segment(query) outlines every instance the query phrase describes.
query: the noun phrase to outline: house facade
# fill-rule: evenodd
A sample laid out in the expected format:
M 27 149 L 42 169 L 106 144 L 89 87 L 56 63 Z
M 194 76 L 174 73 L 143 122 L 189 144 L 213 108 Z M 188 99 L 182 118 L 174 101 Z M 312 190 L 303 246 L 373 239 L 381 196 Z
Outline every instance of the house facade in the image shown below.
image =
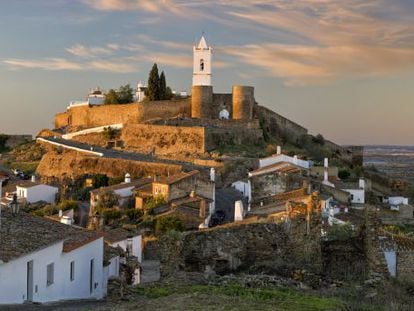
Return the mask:
M 26 302 L 37 302 L 42 303 L 62 300 L 83 299 L 102 299 L 106 294 L 106 281 L 104 275 L 104 266 L 103 262 L 104 244 L 102 235 L 69 226 L 21 212 L 14 216 L 7 208 L 2 210 L 2 225 L 0 231 L 0 304 L 20 304 Z

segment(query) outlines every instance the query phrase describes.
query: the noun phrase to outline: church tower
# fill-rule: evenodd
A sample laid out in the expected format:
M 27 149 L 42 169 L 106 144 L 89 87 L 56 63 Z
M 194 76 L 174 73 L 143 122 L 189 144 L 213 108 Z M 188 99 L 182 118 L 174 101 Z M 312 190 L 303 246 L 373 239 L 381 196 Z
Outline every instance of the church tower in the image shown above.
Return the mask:
M 207 46 L 206 39 L 202 36 L 197 46 L 193 46 L 193 86 L 211 86 L 211 66 L 212 48 Z

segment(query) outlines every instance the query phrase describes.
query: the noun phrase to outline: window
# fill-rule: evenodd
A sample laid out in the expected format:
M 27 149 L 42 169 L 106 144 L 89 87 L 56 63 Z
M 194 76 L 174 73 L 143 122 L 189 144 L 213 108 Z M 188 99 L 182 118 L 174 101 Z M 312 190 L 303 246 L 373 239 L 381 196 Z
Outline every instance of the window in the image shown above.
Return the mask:
M 202 59 L 200 59 L 200 71 L 204 71 L 204 60 Z
M 74 281 L 75 277 L 75 263 L 76 262 L 72 261 L 70 263 L 70 280 L 73 281 Z
M 54 263 L 52 263 L 47 265 L 47 286 L 49 286 L 53 284 L 54 282 Z

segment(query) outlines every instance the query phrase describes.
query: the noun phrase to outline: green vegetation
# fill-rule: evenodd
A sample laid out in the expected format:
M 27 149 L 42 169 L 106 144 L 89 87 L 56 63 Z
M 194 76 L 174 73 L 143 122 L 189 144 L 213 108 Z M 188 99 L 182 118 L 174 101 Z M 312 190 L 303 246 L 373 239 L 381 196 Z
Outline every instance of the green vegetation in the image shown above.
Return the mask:
M 74 200 L 64 200 L 60 202 L 57 207 L 59 210 L 63 210 L 64 211 L 72 209 L 76 211 L 79 207 L 78 203 Z
M 94 174 L 92 178 L 93 186 L 96 190 L 96 188 L 104 187 L 108 186 L 109 180 L 110 179 L 106 176 L 108 175 L 100 174 L 96 174 L 95 176 Z
M 185 227 L 183 223 L 179 217 L 177 216 L 168 216 L 164 217 L 161 217 L 156 219 L 155 228 L 156 233 L 165 233 L 171 231 L 184 231 Z
M 164 72 L 162 70 L 161 75 L 159 75 L 158 68 L 155 62 L 149 74 L 148 83 L 148 87 L 146 91 L 146 96 L 149 101 L 162 100 L 166 100 L 171 99 L 173 95 L 171 89 L 167 86 L 166 79 Z
M 146 201 L 144 205 L 144 210 L 146 214 L 151 214 L 153 209 L 164 204 L 165 204 L 165 202 L 164 197 L 160 195 L 161 196 L 155 196 L 148 199 Z
M 6 143 L 9 138 L 9 136 L 5 134 L 0 134 L 0 153 L 9 151 L 10 150 L 6 147 Z
M 342 169 L 344 170 L 339 170 L 338 175 L 339 178 L 343 180 L 344 180 L 348 179 L 351 175 L 351 174 L 348 170 Z
M 102 134 L 106 140 L 111 140 L 118 136 L 120 132 L 119 130 L 112 128 L 109 126 L 107 127 L 105 127 L 102 133 Z
M 117 205 L 118 205 L 119 200 L 119 196 L 112 191 L 101 191 L 98 195 L 98 200 L 95 207 L 97 212 L 100 213 L 104 210 L 106 209 L 110 209 Z
M 134 91 L 128 83 L 127 85 L 121 86 L 120 86 L 118 90 L 110 89 L 105 95 L 104 105 L 124 104 L 131 103 L 133 102 Z
M 290 289 L 278 288 L 248 288 L 238 284 L 214 285 L 182 285 L 184 286 L 158 285 L 153 287 L 135 288 L 134 290 L 138 295 L 143 296 L 150 300 L 155 309 L 163 310 L 167 310 L 176 299 L 177 303 L 173 306 L 178 310 L 196 310 L 194 309 L 206 310 L 206 303 L 208 303 L 209 309 L 232 310 L 340 310 L 346 306 L 340 301 L 333 298 L 324 298 Z M 171 300 L 170 305 L 162 305 Z M 159 303 L 155 302 L 159 299 Z
M 330 227 L 327 233 L 327 239 L 330 240 L 339 240 L 341 241 L 346 240 L 354 236 L 355 234 L 354 230 L 351 224 L 347 223 L 344 225 L 334 225 Z

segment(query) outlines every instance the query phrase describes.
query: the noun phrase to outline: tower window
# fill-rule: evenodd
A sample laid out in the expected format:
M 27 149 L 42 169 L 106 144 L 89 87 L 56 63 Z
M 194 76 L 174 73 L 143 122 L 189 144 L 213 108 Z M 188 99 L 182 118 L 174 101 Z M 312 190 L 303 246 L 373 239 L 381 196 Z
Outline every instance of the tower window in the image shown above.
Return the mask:
M 204 59 L 201 59 L 200 62 L 200 71 L 204 71 Z

